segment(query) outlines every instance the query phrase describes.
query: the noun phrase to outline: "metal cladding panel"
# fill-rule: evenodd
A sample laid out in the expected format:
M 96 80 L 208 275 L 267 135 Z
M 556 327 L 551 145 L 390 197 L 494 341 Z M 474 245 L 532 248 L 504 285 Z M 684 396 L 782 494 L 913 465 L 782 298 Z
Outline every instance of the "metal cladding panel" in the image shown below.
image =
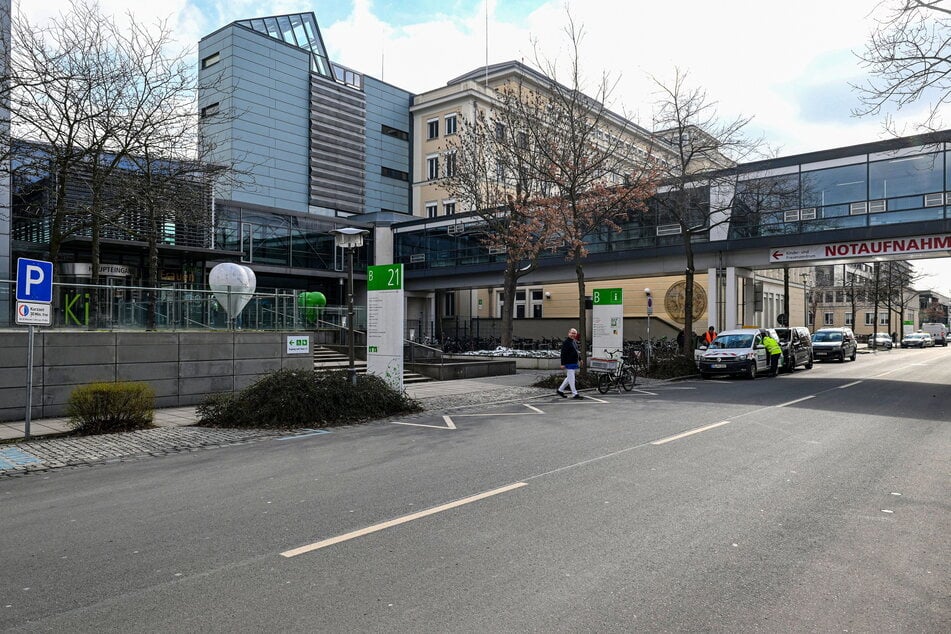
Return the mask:
M 366 102 L 363 93 L 350 88 L 327 81 L 317 76 L 311 76 L 310 205 L 329 208 L 347 212 L 363 213 L 365 194 L 364 178 L 366 158 L 365 145 L 366 123 Z

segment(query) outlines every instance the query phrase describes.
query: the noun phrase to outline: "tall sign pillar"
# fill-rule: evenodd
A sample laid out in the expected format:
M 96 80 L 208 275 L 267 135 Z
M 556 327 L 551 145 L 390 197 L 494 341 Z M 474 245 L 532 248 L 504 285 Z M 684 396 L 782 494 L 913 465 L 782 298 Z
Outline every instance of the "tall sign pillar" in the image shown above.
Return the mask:
M 368 266 L 367 287 L 367 372 L 380 377 L 396 390 L 403 391 L 403 356 L 404 310 L 403 268 L 402 263 Z
M 610 358 L 610 353 L 616 350 L 623 350 L 623 297 L 621 288 L 611 288 L 609 289 L 594 289 L 592 293 L 592 356 L 600 358 Z M 614 358 L 621 358 L 621 354 L 616 354 Z

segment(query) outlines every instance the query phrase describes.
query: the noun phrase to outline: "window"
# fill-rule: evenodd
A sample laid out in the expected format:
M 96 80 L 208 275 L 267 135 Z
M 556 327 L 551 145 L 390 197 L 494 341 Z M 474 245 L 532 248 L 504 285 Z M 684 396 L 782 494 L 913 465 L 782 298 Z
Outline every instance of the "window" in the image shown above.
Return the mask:
M 807 172 L 802 173 L 802 195 L 804 206 L 815 207 L 863 201 L 867 200 L 866 175 L 866 163 Z
M 201 108 L 200 115 L 201 118 L 205 118 L 213 116 L 219 112 L 219 104 L 220 103 L 216 102 Z
M 390 168 L 385 167 L 381 167 L 381 174 L 384 176 L 395 179 L 408 182 L 409 180 L 409 176 L 408 172 L 397 170 Z
M 852 314 L 848 312 L 845 316 L 845 325 L 850 327 L 853 325 L 852 322 Z
M 398 129 L 382 124 L 381 128 L 381 132 L 385 135 L 400 139 L 400 140 L 409 141 L 409 136 L 408 132 Z
M 438 206 L 436 202 L 427 202 L 425 206 L 426 210 L 426 214 L 428 218 L 434 218 L 437 216 L 437 212 Z
M 456 203 L 453 199 L 449 201 L 445 201 L 443 204 L 444 215 L 449 216 L 454 215 L 456 211 Z
M 865 325 L 869 326 L 874 325 L 874 313 L 872 312 L 865 312 Z
M 888 314 L 887 312 L 885 313 L 879 313 L 879 325 L 888 325 Z
M 446 177 L 452 177 L 456 175 L 456 152 L 449 152 L 445 154 L 445 173 Z
M 505 124 L 496 122 L 495 127 L 495 136 L 497 140 L 501 141 L 505 139 L 506 129 Z
M 943 190 L 943 167 L 940 154 L 926 154 L 919 156 L 898 158 L 870 163 L 869 168 L 870 198 L 879 199 L 918 195 Z
M 836 297 L 835 301 L 837 302 L 835 303 L 845 303 L 846 299 L 845 296 L 845 292 L 841 290 L 837 290 L 839 291 L 835 291 Z
M 456 315 L 455 298 L 455 291 L 447 291 L 444 296 L 444 311 L 443 313 L 445 317 L 452 317 Z
M 432 119 L 427 121 L 428 133 L 427 139 L 433 139 L 438 138 L 439 134 L 439 119 Z
M 220 62 L 220 53 L 216 52 L 202 59 L 201 64 L 201 68 L 204 69 L 208 68 Z
M 834 325 L 834 313 L 830 312 L 825 312 L 823 320 L 824 325 L 829 326 Z
M 445 116 L 445 135 L 452 135 L 457 133 L 457 116 L 454 114 Z
M 427 158 L 427 167 L 428 179 L 431 180 L 437 179 L 439 176 L 439 159 L 437 155 L 432 155 Z

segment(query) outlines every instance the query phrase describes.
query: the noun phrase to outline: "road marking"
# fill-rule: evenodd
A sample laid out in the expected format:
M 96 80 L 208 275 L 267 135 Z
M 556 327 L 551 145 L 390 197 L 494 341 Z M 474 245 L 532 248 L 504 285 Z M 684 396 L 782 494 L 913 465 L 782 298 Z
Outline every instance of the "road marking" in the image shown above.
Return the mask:
M 649 444 L 656 445 L 661 445 L 693 435 L 731 423 L 732 422 L 727 420 L 684 432 L 679 434 L 655 441 L 653 441 Z
M 451 417 L 445 414 L 443 417 L 445 424 L 444 426 L 436 425 L 414 423 L 393 421 L 392 424 L 432 428 L 439 429 L 455 430 L 456 428 Z
M 290 558 L 380 531 L 432 515 L 517 489 L 528 485 L 528 482 L 517 482 L 512 484 L 464 498 L 445 504 L 397 518 L 361 529 L 280 553 L 284 558 Z
M 779 408 L 784 407 L 815 398 L 815 395 L 811 395 L 777 405 L 775 407 Z
M 858 380 L 860 381 L 855 381 L 838 387 L 838 389 L 843 389 L 857 385 L 862 383 L 864 381 Z
M 332 433 L 328 430 L 316 429 L 306 429 L 301 431 L 305 433 L 276 438 L 280 441 L 312 437 L 313 436 L 327 434 Z
M 544 414 L 545 412 L 529 404 L 523 404 L 525 407 L 532 410 L 532 412 L 519 412 L 501 413 L 497 412 L 491 413 L 457 414 L 456 417 L 491 417 L 514 416 L 531 415 Z

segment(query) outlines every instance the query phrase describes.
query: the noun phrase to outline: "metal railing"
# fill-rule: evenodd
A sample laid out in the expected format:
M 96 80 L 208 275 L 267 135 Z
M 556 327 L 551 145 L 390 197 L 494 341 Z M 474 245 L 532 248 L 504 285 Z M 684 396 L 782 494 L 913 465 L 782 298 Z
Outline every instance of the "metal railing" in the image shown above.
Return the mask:
M 218 296 L 211 290 L 189 289 L 166 287 L 154 288 L 114 285 L 91 285 L 64 283 L 53 283 L 52 328 L 80 330 L 214 330 L 231 329 L 276 331 L 317 329 L 318 322 L 346 327 L 347 308 L 343 306 L 330 306 L 318 308 L 299 306 L 298 291 L 289 289 L 260 290 L 252 293 L 247 304 L 233 320 L 222 306 L 229 303 L 227 297 Z M 0 328 L 16 327 L 15 281 L 0 280 Z M 355 307 L 355 327 L 366 329 L 366 312 L 364 307 Z

